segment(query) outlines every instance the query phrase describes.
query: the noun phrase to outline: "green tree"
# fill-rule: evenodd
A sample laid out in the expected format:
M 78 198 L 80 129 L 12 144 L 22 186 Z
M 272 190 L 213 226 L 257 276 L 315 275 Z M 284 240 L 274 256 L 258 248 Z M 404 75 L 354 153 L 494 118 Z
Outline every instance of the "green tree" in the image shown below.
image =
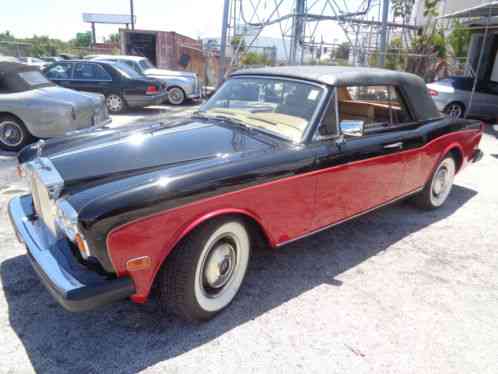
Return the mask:
M 406 60 L 403 48 L 402 41 L 400 37 L 396 37 L 391 40 L 387 53 L 385 60 L 385 68 L 393 70 L 404 70 L 405 64 L 406 64 Z
M 331 58 L 334 59 L 344 60 L 348 60 L 351 49 L 351 44 L 348 42 L 342 42 L 337 48 L 332 50 L 331 54 Z
M 92 34 L 89 30 L 85 32 L 81 32 L 76 34 L 76 38 L 71 41 L 74 46 L 79 48 L 90 47 L 92 42 Z
M 15 37 L 10 33 L 11 32 L 7 30 L 4 32 L 0 33 L 0 41 L 15 41 Z
M 402 18 L 404 21 L 409 19 L 413 10 L 415 0 L 391 0 L 391 4 L 393 15 L 396 18 Z
M 453 25 L 452 30 L 448 37 L 448 41 L 454 53 L 455 57 L 466 57 L 470 43 L 471 38 L 471 34 L 472 34 L 470 30 L 464 28 L 460 22 L 456 21 Z
M 426 18 L 426 25 L 412 41 L 412 49 L 417 56 L 409 58 L 407 71 L 417 74 L 429 80 L 432 74 L 430 66 L 432 57 L 436 56 L 442 59 L 446 58 L 446 41 L 443 33 L 435 21 L 434 18 L 438 16 L 438 9 L 440 0 L 424 0 L 424 15 Z
M 239 53 L 241 53 L 245 52 L 247 47 L 246 44 L 245 39 L 238 35 L 234 35 L 230 42 L 231 46 L 234 51 L 238 49 L 239 51 Z
M 239 62 L 243 65 L 271 65 L 272 62 L 262 54 L 255 52 L 248 52 L 242 56 Z
M 118 44 L 120 41 L 120 34 L 118 33 L 111 33 L 106 39 L 105 37 L 105 42 L 109 43 Z

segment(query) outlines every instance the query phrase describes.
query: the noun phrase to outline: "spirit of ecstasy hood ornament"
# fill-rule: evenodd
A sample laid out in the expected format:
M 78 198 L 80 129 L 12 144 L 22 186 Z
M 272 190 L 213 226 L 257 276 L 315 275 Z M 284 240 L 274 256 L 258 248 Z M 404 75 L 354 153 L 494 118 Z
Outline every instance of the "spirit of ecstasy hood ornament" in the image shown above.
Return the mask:
M 34 150 L 35 148 L 36 150 L 36 154 L 39 159 L 42 155 L 42 152 L 46 142 L 44 142 L 46 141 L 42 139 L 33 145 Z

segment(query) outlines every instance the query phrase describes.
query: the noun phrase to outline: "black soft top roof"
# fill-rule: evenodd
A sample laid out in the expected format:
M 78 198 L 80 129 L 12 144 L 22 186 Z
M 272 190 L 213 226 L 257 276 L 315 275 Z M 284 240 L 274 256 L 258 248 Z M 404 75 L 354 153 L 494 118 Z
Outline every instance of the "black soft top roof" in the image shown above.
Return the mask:
M 32 72 L 36 72 L 41 74 L 40 70 L 36 67 L 13 62 L 0 62 L 0 89 L 4 92 L 21 92 L 39 88 L 55 86 L 55 84 L 45 79 L 44 78 L 43 83 L 31 83 L 21 76 L 20 74 Z
M 404 92 L 410 101 L 411 106 L 418 120 L 428 120 L 441 117 L 432 99 L 428 94 L 425 82 L 419 77 L 413 74 L 408 73 L 376 68 L 353 67 L 339 66 L 284 66 L 280 67 L 270 67 L 241 70 L 234 72 L 231 76 L 259 75 L 260 76 L 276 76 L 308 80 L 332 86 L 378 85 L 392 85 L 400 87 Z

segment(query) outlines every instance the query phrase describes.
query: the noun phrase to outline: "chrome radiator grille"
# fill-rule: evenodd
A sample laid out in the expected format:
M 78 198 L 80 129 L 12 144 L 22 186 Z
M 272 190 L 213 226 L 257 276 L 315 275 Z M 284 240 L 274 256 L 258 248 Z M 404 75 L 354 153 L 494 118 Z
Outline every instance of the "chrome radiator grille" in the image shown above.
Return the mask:
M 39 217 L 54 234 L 56 230 L 55 228 L 56 208 L 55 203 L 50 197 L 49 192 L 46 186 L 40 181 L 38 176 L 36 172 L 31 175 L 31 179 L 30 183 L 31 187 L 34 206 L 35 210 Z
M 39 217 L 45 224 L 52 233 L 56 234 L 56 200 L 59 196 L 63 186 L 63 180 L 49 159 L 45 158 L 38 158 L 28 163 L 23 165 L 31 190 L 35 211 Z

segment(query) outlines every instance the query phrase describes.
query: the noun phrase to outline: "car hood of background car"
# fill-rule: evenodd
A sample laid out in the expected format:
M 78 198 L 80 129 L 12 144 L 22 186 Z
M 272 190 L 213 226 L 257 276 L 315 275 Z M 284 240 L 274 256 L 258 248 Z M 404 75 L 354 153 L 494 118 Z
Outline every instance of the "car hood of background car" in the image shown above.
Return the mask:
M 144 71 L 145 75 L 155 77 L 171 77 L 188 78 L 192 79 L 195 78 L 195 73 L 179 71 L 168 70 L 164 69 L 148 69 Z
M 274 149 L 276 143 L 270 136 L 249 132 L 245 129 L 228 124 L 203 120 L 190 119 L 167 125 L 160 124 L 136 126 L 125 129 L 104 129 L 51 140 L 41 144 L 41 157 L 49 158 L 62 177 L 66 187 L 89 183 L 93 184 L 122 178 L 175 167 L 197 164 L 206 160 L 217 160 L 227 162 L 236 155 L 247 157 L 250 154 L 259 155 L 262 151 Z M 24 162 L 36 157 L 36 145 L 24 150 L 19 156 L 19 161 Z

